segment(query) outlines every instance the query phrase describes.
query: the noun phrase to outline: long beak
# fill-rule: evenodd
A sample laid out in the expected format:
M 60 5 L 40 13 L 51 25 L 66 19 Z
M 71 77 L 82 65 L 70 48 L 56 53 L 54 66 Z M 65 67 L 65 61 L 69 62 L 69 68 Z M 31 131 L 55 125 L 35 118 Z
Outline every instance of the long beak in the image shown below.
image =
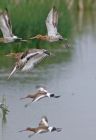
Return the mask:
M 10 78 L 15 72 L 17 70 L 17 66 L 15 66 L 8 78 L 9 80 Z
M 23 39 L 20 41 L 24 42 L 28 42 L 28 40 L 23 40 Z
M 26 129 L 18 131 L 19 132 L 28 131 Z
M 19 99 L 21 100 L 26 99 L 28 97 L 23 97 L 21 98 Z
M 19 42 L 17 41 L 26 42 L 28 41 L 21 38 L 18 38 L 14 41 Z
M 54 96 L 54 98 L 58 98 L 62 96 L 59 95 L 58 96 Z
M 62 131 L 62 128 L 56 128 L 57 133 L 58 132 Z

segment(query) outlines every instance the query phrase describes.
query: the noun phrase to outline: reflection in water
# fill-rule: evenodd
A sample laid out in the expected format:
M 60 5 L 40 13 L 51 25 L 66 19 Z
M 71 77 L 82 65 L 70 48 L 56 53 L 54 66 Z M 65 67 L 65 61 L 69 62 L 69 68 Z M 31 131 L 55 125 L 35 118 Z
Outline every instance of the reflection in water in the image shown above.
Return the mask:
M 83 10 L 79 10 L 81 11 L 78 11 L 78 16 L 77 14 L 78 19 L 77 22 L 78 20 L 77 26 L 79 27 L 77 27 L 79 32 L 82 32 L 83 22 L 84 11 Z
M 6 105 L 6 96 L 3 95 L 2 100 L 1 104 L 2 103 L 0 110 L 1 108 L 1 114 L 2 122 L 5 123 L 6 123 L 7 119 L 8 118 L 6 118 L 9 111 L 7 106 Z
M 3 95 L 2 97 L 2 101 L 1 104 L 2 102 L 2 107 L 0 111 L 1 114 L 0 119 L 0 123 L 1 129 L 0 127 L 1 131 L 1 133 L 0 131 L 1 135 L 1 139 L 4 140 L 5 140 L 6 133 L 6 129 L 7 117 L 8 112 L 9 112 L 6 105 L 6 96 Z
M 5 140 L 6 134 L 6 120 L 4 119 L 2 119 L 2 121 L 1 128 L 2 126 L 1 131 L 1 140 Z
M 86 31 L 90 31 L 88 30 L 87 29 L 91 28 L 92 29 L 91 32 L 93 29 L 93 32 L 96 28 L 96 18 L 94 18 L 96 14 L 96 12 L 94 11 L 85 11 L 87 12 L 82 11 L 78 11 L 78 13 L 76 13 L 75 19 L 76 17 L 75 24 L 75 29 L 77 32 L 78 30 L 80 34 L 81 31 L 81 34 Z

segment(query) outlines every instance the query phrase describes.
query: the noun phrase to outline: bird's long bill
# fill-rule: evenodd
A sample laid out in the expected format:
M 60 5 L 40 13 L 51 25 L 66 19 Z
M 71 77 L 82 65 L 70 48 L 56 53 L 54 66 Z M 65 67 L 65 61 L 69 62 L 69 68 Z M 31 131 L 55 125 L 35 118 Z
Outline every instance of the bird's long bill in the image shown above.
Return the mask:
M 59 98 L 60 96 L 59 94 L 58 96 L 54 96 L 55 98 Z
M 56 128 L 57 133 L 58 132 L 62 131 L 62 128 Z
M 21 39 L 23 40 L 20 41 L 24 42 L 28 42 L 28 40 Z
M 27 42 L 28 41 L 21 38 L 18 38 L 14 41 L 17 42 L 21 42 L 19 41 L 23 42 Z
M 23 100 L 27 98 L 28 97 L 21 97 L 20 100 Z
M 16 65 L 10 74 L 8 78 L 9 80 L 10 78 L 13 74 L 14 74 L 17 69 L 17 67 Z
M 26 129 L 18 131 L 19 132 L 28 131 Z

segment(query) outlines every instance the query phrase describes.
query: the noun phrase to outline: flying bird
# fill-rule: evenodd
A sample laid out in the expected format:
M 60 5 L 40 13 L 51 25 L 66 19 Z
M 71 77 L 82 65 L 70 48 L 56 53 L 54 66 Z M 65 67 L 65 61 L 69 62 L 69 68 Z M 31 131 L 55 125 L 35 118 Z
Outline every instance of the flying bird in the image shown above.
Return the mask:
M 47 117 L 45 116 L 44 115 L 41 119 L 41 121 L 39 123 L 38 127 L 34 128 L 28 127 L 25 129 L 18 132 L 29 131 L 30 133 L 30 131 L 34 133 L 30 135 L 29 136 L 29 137 L 34 136 L 32 135 L 37 134 L 49 132 L 55 132 L 53 131 L 59 132 L 63 129 L 59 128 L 57 128 L 53 126 L 49 126 Z
M 0 38 L 0 42 L 4 43 L 8 43 L 18 41 L 22 41 L 26 42 L 28 40 L 22 40 L 24 39 L 20 38 L 13 34 L 12 30 L 12 26 L 11 21 L 9 15 L 9 14 L 7 7 L 4 11 L 0 10 L 0 28 L 3 35 L 3 38 Z
M 55 6 L 54 6 L 49 13 L 46 19 L 46 23 L 47 31 L 48 32 L 47 35 L 40 35 L 40 34 L 35 36 L 29 39 L 34 39 L 45 40 L 51 42 L 62 40 L 65 39 L 58 33 L 57 29 L 58 21 L 58 12 Z
M 20 70 L 24 72 L 25 71 L 30 71 L 33 67 L 34 69 L 34 66 L 46 57 L 50 55 L 50 54 L 47 50 L 43 49 L 30 49 L 26 51 L 20 56 L 20 57 L 16 63 L 15 66 L 9 76 L 8 79 L 18 70 Z
M 29 103 L 24 106 L 26 107 L 33 102 L 39 101 L 41 99 L 46 97 L 51 98 L 59 98 L 61 96 L 57 95 L 59 96 L 54 95 L 56 94 L 50 93 L 45 89 L 43 87 L 39 87 L 35 93 L 33 94 L 29 94 L 25 97 L 19 99 L 24 99 L 28 98 L 33 100 Z

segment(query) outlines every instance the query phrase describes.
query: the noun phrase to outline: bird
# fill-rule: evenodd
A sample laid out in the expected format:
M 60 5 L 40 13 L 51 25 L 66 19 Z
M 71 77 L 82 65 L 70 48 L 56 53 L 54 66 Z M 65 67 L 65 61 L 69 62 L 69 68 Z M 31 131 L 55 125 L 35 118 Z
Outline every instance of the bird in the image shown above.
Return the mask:
M 20 132 L 27 131 L 31 132 L 30 131 L 34 133 L 30 135 L 29 136 L 29 137 L 34 136 L 32 135 L 37 134 L 49 132 L 55 132 L 53 131 L 59 132 L 63 129 L 61 128 L 57 128 L 53 126 L 49 126 L 47 117 L 45 116 L 43 116 L 40 121 L 38 127 L 34 128 L 28 127 L 26 129 L 18 131 Z
M 47 17 L 45 23 L 46 21 L 47 33 L 48 31 L 47 35 L 41 35 L 39 34 L 35 36 L 30 38 L 30 39 L 34 39 L 45 40 L 51 42 L 62 40 L 64 40 L 64 38 L 59 34 L 57 30 L 58 20 L 58 12 L 55 6 L 53 6 L 53 7 L 50 11 Z
M 34 69 L 34 66 L 46 57 L 50 55 L 50 52 L 48 50 L 42 49 L 28 49 L 30 50 L 26 50 L 21 56 L 18 60 L 17 62 L 16 60 L 16 63 L 12 71 L 8 77 L 8 79 L 18 70 L 20 70 L 24 72 L 25 71 L 30 71 L 33 67 Z
M 51 98 L 59 98 L 61 96 L 57 95 L 59 96 L 54 95 L 56 94 L 50 93 L 45 89 L 43 87 L 39 87 L 35 93 L 34 94 L 30 94 L 25 97 L 19 99 L 22 99 L 20 100 L 28 98 L 32 99 L 32 101 L 24 106 L 26 107 L 30 104 L 34 102 L 39 101 L 41 99 L 46 97 Z
M 3 35 L 3 38 L 0 38 L 0 42 L 3 43 L 9 43 L 17 41 L 22 41 L 26 42 L 28 40 L 22 40 L 24 39 L 20 38 L 13 34 L 12 30 L 12 26 L 11 21 L 9 15 L 8 9 L 6 8 L 2 11 L 1 9 L 0 12 L 0 28 Z

